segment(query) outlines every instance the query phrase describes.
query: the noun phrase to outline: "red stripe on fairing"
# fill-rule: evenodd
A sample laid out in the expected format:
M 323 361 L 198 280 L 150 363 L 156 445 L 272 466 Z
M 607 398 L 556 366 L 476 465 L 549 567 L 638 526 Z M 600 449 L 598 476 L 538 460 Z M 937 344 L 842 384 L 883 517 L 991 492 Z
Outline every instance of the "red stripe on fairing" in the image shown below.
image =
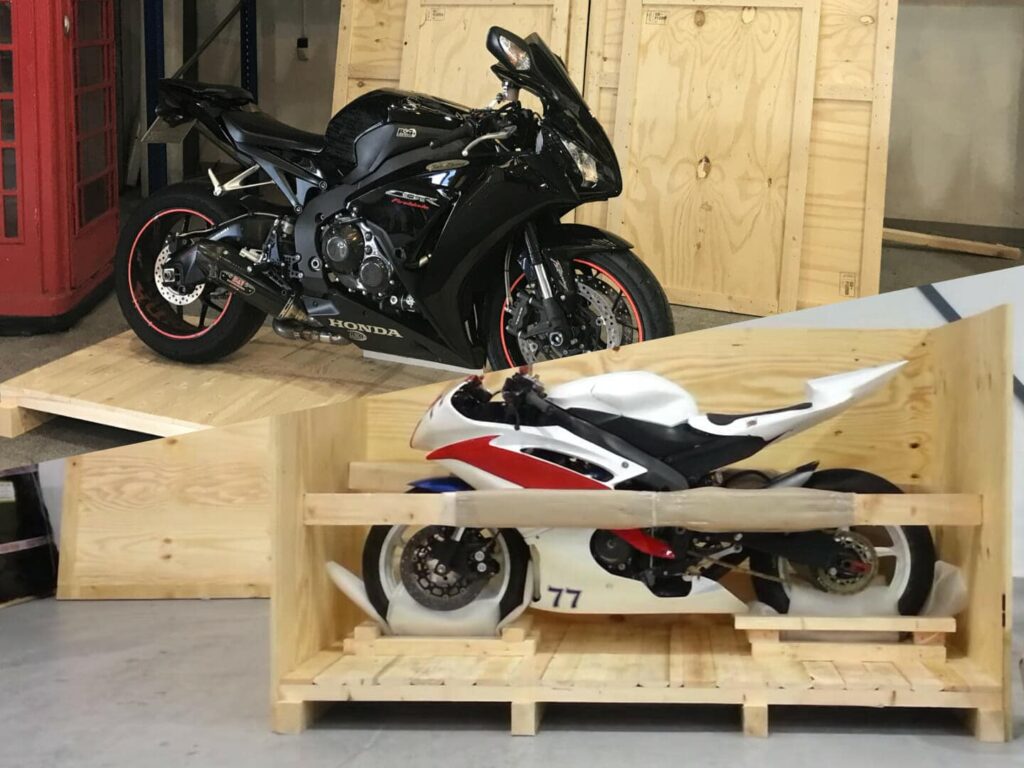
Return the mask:
M 643 327 L 639 312 L 633 299 L 618 280 L 613 277 L 610 273 L 593 263 L 582 259 L 575 259 L 574 261 L 589 267 L 607 278 L 625 297 L 636 321 L 638 336 L 637 342 L 644 341 Z M 507 299 L 499 316 L 499 326 L 498 330 L 506 360 L 511 368 L 515 366 L 510 354 L 507 343 L 504 325 L 504 316 L 508 309 Z M 509 294 L 513 292 L 525 275 L 521 274 L 512 284 L 509 288 Z
M 491 435 L 458 442 L 443 447 L 428 454 L 427 460 L 455 460 L 460 461 L 525 488 L 543 489 L 607 490 L 608 486 L 591 478 L 542 459 L 515 450 L 502 448 L 491 444 L 498 435 Z
M 613 529 L 613 533 L 636 549 L 645 554 L 664 559 L 675 559 L 675 553 L 667 543 L 646 533 L 640 529 Z
M 182 340 L 197 338 L 203 336 L 217 325 L 226 312 L 233 295 L 229 294 L 220 313 L 211 325 L 195 333 L 187 335 L 172 334 L 156 326 L 149 318 L 141 307 L 135 295 L 131 278 L 132 268 L 136 248 L 141 237 L 154 222 L 167 215 L 178 213 L 183 213 L 193 215 L 206 222 L 208 226 L 213 226 L 214 222 L 206 216 L 191 209 L 178 208 L 164 210 L 152 217 L 140 230 L 135 237 L 128 259 L 128 286 L 132 301 L 140 317 L 153 329 L 165 337 Z

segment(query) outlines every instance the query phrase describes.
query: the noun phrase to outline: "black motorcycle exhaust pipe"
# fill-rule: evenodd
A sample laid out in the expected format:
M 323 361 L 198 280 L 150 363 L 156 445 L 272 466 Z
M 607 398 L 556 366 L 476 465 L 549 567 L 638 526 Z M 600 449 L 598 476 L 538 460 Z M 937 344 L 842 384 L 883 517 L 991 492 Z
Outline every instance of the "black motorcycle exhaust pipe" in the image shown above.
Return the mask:
M 228 243 L 205 240 L 194 245 L 195 263 L 201 270 L 206 279 L 237 294 L 245 301 L 277 319 L 307 322 L 309 317 L 292 292 L 266 278 L 251 272 L 253 263 L 242 256 L 238 248 Z
M 243 300 L 255 306 L 274 318 L 272 325 L 274 332 L 287 339 L 336 344 L 351 344 L 349 337 L 312 325 L 307 313 L 288 290 L 260 276 L 254 275 L 251 270 L 252 264 L 243 256 L 238 248 L 224 242 L 202 241 L 195 245 L 196 263 L 208 279 L 240 296 Z

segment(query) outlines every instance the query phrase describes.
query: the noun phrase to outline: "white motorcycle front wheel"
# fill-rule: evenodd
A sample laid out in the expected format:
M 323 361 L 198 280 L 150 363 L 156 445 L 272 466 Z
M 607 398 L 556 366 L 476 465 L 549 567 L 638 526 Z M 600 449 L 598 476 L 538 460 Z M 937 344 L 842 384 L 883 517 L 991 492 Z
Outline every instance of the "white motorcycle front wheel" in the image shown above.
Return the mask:
M 368 598 L 379 615 L 387 620 L 393 603 L 411 600 L 429 611 L 455 614 L 481 602 L 496 605 L 498 622 L 522 605 L 530 561 L 530 551 L 516 529 L 460 529 L 444 526 L 373 526 L 367 538 L 363 552 L 363 578 Z M 446 558 L 438 556 L 447 547 L 451 547 L 453 536 L 461 536 L 463 557 L 445 563 Z

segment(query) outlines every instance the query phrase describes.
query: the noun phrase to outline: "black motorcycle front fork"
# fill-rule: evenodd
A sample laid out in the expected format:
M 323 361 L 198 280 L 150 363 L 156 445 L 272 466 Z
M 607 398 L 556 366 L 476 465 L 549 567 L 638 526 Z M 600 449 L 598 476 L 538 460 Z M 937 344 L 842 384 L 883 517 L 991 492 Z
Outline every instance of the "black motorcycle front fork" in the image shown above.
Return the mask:
M 563 284 L 568 281 L 563 279 L 557 287 L 552 281 L 538 238 L 535 224 L 531 221 L 525 225 L 523 232 L 525 252 L 520 259 L 524 274 L 536 285 L 537 294 L 521 304 L 517 302 L 512 305 L 513 314 L 510 325 L 517 335 L 525 335 L 531 338 L 544 338 L 554 349 L 575 346 L 579 340 L 575 338 L 575 331 L 566 311 L 570 298 L 566 292 L 574 290 L 574 286 Z M 539 320 L 524 328 L 531 306 L 538 311 Z

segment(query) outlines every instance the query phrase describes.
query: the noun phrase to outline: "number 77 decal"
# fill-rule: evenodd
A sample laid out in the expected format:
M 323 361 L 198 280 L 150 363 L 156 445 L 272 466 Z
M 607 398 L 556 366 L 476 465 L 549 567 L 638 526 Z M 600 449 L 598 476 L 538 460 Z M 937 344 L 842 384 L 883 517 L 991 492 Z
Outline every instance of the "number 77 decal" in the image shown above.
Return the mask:
M 563 593 L 568 596 L 572 596 L 572 603 L 568 607 L 576 610 L 581 593 L 581 590 L 576 589 L 564 588 L 549 586 L 547 591 L 554 594 L 552 603 L 552 607 L 556 608 L 560 608 L 560 603 Z

